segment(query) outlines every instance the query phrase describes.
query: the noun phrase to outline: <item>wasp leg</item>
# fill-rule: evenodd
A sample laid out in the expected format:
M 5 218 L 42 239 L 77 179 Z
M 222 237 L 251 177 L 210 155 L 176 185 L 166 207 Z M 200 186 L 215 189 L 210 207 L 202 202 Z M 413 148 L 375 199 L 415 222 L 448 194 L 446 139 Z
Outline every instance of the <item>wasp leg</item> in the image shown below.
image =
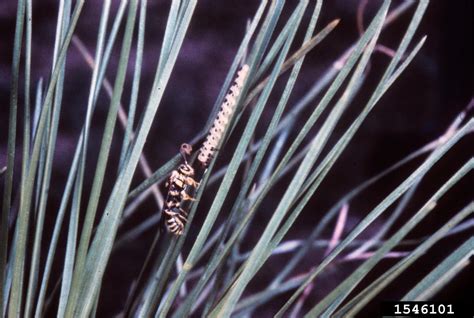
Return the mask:
M 196 201 L 195 198 L 186 193 L 187 192 L 182 191 L 181 195 L 182 199 L 182 200 L 189 201 Z
M 194 188 L 198 188 L 200 184 L 201 183 L 199 183 L 192 178 L 191 177 L 187 177 L 189 178 L 186 178 L 186 184 L 190 186 L 193 186 Z
M 187 222 L 187 218 L 188 214 L 184 209 L 180 208 L 179 209 L 180 213 L 177 214 L 177 217 L 181 218 L 185 223 Z

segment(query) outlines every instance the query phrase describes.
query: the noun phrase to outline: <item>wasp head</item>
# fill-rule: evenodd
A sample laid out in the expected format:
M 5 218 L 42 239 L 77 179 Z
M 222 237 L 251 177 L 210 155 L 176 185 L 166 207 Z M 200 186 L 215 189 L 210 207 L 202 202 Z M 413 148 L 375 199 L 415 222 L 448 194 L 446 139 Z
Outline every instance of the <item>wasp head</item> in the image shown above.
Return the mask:
M 194 169 L 188 164 L 181 164 L 179 167 L 179 171 L 184 175 L 189 176 L 193 176 L 194 174 Z

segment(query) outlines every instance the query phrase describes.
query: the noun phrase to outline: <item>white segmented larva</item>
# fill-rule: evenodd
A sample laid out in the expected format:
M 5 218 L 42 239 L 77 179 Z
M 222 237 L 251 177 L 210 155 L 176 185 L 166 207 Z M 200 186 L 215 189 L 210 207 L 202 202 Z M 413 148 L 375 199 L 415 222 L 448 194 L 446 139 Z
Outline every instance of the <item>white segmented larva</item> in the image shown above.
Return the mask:
M 237 100 L 240 94 L 241 90 L 249 71 L 249 67 L 246 63 L 238 73 L 234 83 L 231 87 L 229 93 L 227 94 L 219 112 L 199 152 L 198 159 L 204 166 L 207 166 L 214 153 L 217 148 L 231 117 L 234 112 Z

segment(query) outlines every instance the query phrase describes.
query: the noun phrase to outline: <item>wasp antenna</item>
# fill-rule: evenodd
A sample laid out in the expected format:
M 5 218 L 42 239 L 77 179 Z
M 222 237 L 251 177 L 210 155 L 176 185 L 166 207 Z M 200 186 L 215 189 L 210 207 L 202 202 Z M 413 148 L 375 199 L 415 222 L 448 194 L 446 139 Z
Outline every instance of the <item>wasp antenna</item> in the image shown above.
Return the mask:
M 180 146 L 180 153 L 182 156 L 186 164 L 187 164 L 187 157 L 191 155 L 192 151 L 192 146 L 190 144 L 184 143 Z

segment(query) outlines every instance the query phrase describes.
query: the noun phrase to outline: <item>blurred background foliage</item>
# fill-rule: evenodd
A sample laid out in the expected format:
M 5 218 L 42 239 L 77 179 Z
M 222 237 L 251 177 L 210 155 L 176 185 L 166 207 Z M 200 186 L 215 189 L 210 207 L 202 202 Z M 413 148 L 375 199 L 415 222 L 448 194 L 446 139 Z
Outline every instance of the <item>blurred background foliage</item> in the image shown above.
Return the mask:
M 429 36 L 424 46 L 401 77 L 382 98 L 340 158 L 285 238 L 289 240 L 306 238 L 322 214 L 350 190 L 422 146 L 442 135 L 449 125 L 471 100 L 473 84 L 473 2 L 468 0 L 458 1 L 431 1 L 416 34 Z M 191 140 L 204 126 L 250 19 L 258 7 L 257 1 L 207 1 L 198 2 L 180 53 L 144 149 L 150 167 L 154 171 L 175 155 L 180 144 Z M 87 0 L 75 31 L 76 40 L 68 52 L 63 102 L 45 223 L 44 239 L 47 243 L 55 220 L 53 212 L 58 209 L 80 129 L 85 115 L 91 70 L 78 48 L 80 42 L 93 53 L 97 35 L 91 31 L 99 27 L 101 0 Z M 319 30 L 334 19 L 340 19 L 339 25 L 316 49 L 308 54 L 288 104 L 293 105 L 331 65 L 360 35 L 360 23 L 365 28 L 381 5 L 381 1 L 367 1 L 362 11 L 360 1 L 325 1 L 318 23 Z M 114 251 L 104 278 L 98 316 L 119 313 L 128 294 L 131 282 L 137 275 L 151 243 L 156 226 Z M 17 1 L 1 1 L 0 6 L 0 27 L 1 31 L 0 58 L 0 166 L 6 166 L 8 126 L 8 102 L 10 94 L 11 69 Z M 34 87 L 40 77 L 49 78 L 56 24 L 57 1 L 33 1 L 33 22 L 31 71 Z M 378 42 L 385 47 L 372 55 L 365 84 L 340 122 L 346 127 L 354 116 L 353 109 L 359 109 L 371 94 L 389 59 L 390 49 L 395 49 L 412 15 L 404 13 L 383 32 Z M 427 175 L 406 208 L 407 216 L 414 211 L 472 156 L 472 136 L 460 141 Z M 149 1 L 140 91 L 148 92 L 151 87 L 169 9 L 169 1 Z M 402 275 L 402 281 L 383 291 L 380 298 L 397 298 L 444 259 L 447 252 L 465 240 L 472 228 L 440 242 Z M 345 232 L 354 227 L 368 211 L 424 160 L 418 159 L 393 173 L 351 201 Z M 437 205 L 438 212 L 410 233 L 407 239 L 423 237 L 430 234 L 464 206 L 472 193 L 472 183 L 465 178 Z M 360 264 L 356 260 L 328 267 L 310 296 L 320 300 Z M 101 92 L 91 126 L 90 154 L 98 154 L 110 97 Z M 274 256 L 245 291 L 249 294 L 257 292 L 275 277 L 289 256 Z M 118 232 L 125 233 L 159 210 L 151 196 Z M 468 287 L 468 272 L 464 271 L 439 293 L 439 299 L 457 299 Z M 184 255 L 188 252 L 213 198 L 210 194 L 204 196 L 183 249 Z M 243 252 L 253 248 L 267 219 L 270 215 L 263 213 L 254 218 L 255 226 L 242 244 Z M 298 271 L 307 271 L 322 259 L 325 248 L 316 248 L 311 250 L 298 266 Z M 272 211 L 286 189 L 287 179 L 272 191 L 262 210 Z M 291 293 L 276 298 L 256 312 L 262 315 L 276 312 Z M 119 162 L 121 142 L 113 142 L 111 150 L 109 174 Z M 112 55 L 106 75 L 113 82 L 119 59 L 118 45 Z M 379 264 L 363 284 L 367 284 L 395 263 L 388 259 Z M 262 120 L 269 123 L 280 94 L 273 94 L 263 115 Z M 126 74 L 123 101 L 129 101 L 134 67 L 129 67 Z M 376 220 L 360 238 L 370 238 L 383 223 L 384 218 Z M 138 94 L 137 114 L 142 111 L 149 94 Z M 17 147 L 15 174 L 19 175 L 21 167 L 21 148 Z M 110 192 L 115 179 L 107 177 L 104 182 L 104 195 Z M 84 189 L 90 189 L 94 174 L 85 172 Z M 230 156 L 224 152 L 216 163 L 218 168 L 229 162 Z M 138 171 L 131 185 L 138 185 L 145 177 Z M 301 127 L 310 111 L 299 116 L 295 126 Z M 87 165 L 94 168 L 97 155 L 89 155 Z M 334 231 L 332 226 L 323 232 L 322 237 L 329 239 Z M 281 12 L 283 22 L 291 15 L 292 9 Z M 256 136 L 265 134 L 265 126 L 258 126 Z M 66 248 L 66 238 L 58 243 L 60 251 Z M 232 150 L 238 139 L 230 137 L 229 144 Z M 118 9 L 118 1 L 112 1 L 112 13 Z M 117 127 L 114 133 L 122 139 L 123 131 Z M 134 59 L 137 50 L 133 44 L 130 59 Z M 296 43 L 301 43 L 303 32 L 296 35 Z M 230 190 L 237 195 L 239 189 L 236 183 Z M 277 82 L 276 90 L 282 91 L 284 83 Z M 14 190 L 21 180 L 14 177 Z M 311 10 L 307 10 L 304 19 L 308 21 Z M 19 95 L 19 105 L 23 104 L 23 94 Z M 17 139 L 22 141 L 22 133 L 19 129 Z M 209 193 L 215 193 L 215 186 L 208 189 Z M 104 209 L 105 201 L 100 203 L 99 210 Z M 394 7 L 402 1 L 393 1 Z M 62 264 L 53 265 L 59 270 Z M 121 29 L 118 38 L 124 36 Z

